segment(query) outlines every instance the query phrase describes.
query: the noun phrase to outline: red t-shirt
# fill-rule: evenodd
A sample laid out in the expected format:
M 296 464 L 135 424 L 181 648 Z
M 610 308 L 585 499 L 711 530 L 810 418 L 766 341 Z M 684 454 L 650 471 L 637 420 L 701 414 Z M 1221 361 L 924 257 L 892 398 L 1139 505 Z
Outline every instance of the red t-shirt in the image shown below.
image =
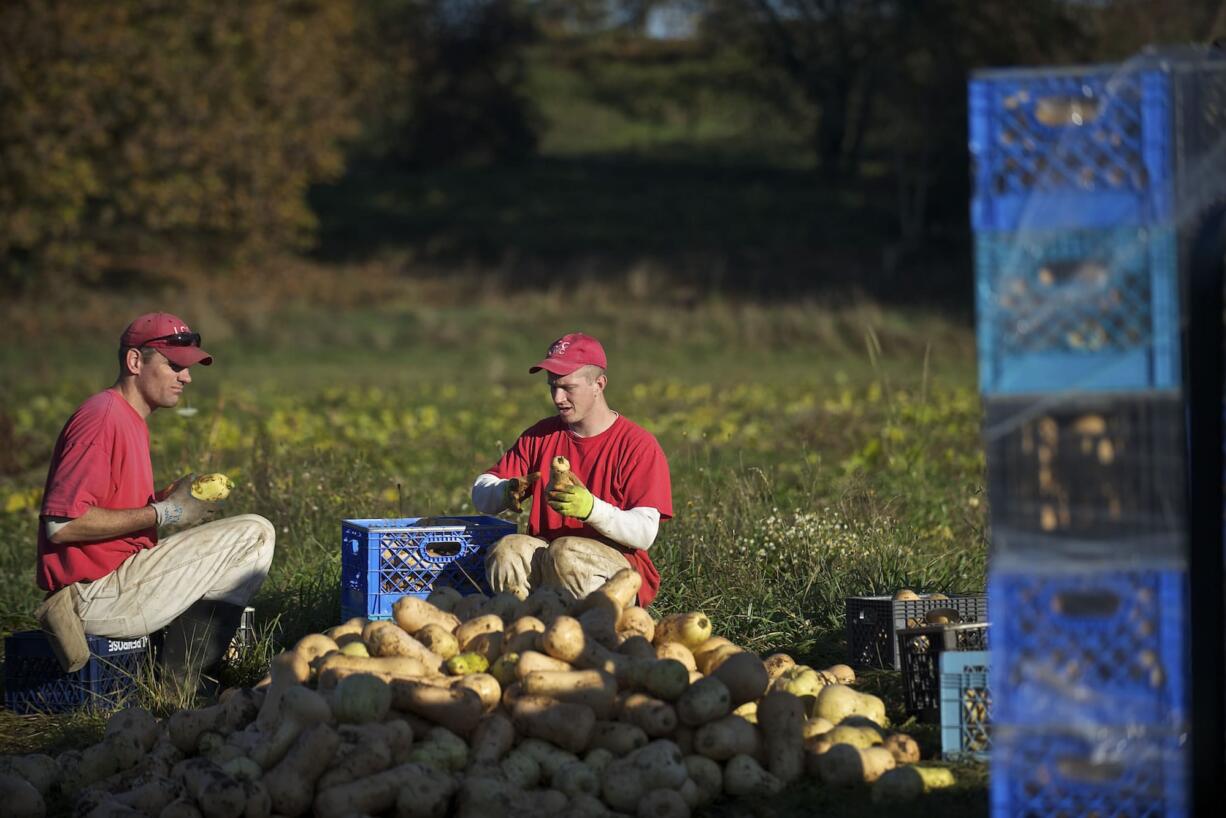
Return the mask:
M 148 426 L 136 410 L 115 391 L 108 389 L 89 398 L 78 408 L 61 431 L 52 456 L 41 508 L 42 516 L 78 518 L 93 506 L 109 509 L 127 509 L 147 506 L 154 498 Z M 134 553 L 157 545 L 156 526 L 115 539 L 57 544 L 48 540 L 40 521 L 38 539 L 37 583 L 44 590 L 54 591 L 81 580 L 94 580 L 109 574 Z
M 562 536 L 584 536 L 603 541 L 617 547 L 644 579 L 639 592 L 639 605 L 646 606 L 653 600 L 660 586 L 660 575 L 646 550 L 624 547 L 614 543 L 580 520 L 559 515 L 544 500 L 552 458 L 559 455 L 567 458 L 576 477 L 597 497 L 620 509 L 651 507 L 659 510 L 661 521 L 672 518 L 671 484 L 667 461 L 659 444 L 649 432 L 620 415 L 609 429 L 592 437 L 578 437 L 556 416 L 542 420 L 525 431 L 489 472 L 500 478 L 509 478 L 539 471 L 543 477 L 535 484 L 528 528 L 529 534 L 550 541 Z

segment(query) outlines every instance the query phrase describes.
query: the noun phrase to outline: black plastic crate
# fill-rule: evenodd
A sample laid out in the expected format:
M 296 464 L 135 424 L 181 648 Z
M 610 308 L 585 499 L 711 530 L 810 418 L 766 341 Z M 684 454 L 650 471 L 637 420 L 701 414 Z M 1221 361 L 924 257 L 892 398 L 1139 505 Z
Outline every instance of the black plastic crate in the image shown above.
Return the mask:
M 1186 451 L 1183 404 L 1177 393 L 1091 395 L 1068 393 L 1042 397 L 986 399 L 984 433 L 988 475 L 993 556 L 1000 561 L 1016 556 L 1023 564 L 1035 559 L 1142 560 L 1180 564 L 1186 563 L 1185 485 Z
M 5 708 L 20 714 L 65 712 L 84 707 L 108 709 L 117 706 L 136 689 L 136 683 L 147 661 L 148 636 L 126 639 L 86 636 L 91 655 L 86 666 L 74 673 L 64 673 L 43 632 L 39 630 L 15 633 L 5 638 Z
M 901 669 L 896 639 L 896 632 L 911 625 L 922 623 L 926 614 L 932 610 L 949 608 L 955 610 L 963 623 L 986 622 L 988 617 L 988 600 L 985 594 L 954 594 L 944 598 L 923 597 L 916 600 L 895 600 L 890 596 L 860 596 L 846 598 L 846 631 L 850 663 L 856 666 Z
M 989 623 L 967 623 L 963 624 L 940 624 L 900 629 L 897 635 L 907 714 L 915 715 L 922 722 L 939 723 L 941 716 L 941 658 L 944 653 L 958 651 L 985 651 L 988 647 Z

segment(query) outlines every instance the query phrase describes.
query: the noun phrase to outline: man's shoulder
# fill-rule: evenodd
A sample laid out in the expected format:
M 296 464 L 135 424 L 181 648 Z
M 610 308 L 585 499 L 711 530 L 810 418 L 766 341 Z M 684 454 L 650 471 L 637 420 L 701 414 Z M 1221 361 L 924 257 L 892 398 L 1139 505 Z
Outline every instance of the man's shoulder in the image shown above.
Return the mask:
M 623 415 L 620 415 L 615 425 L 616 437 L 615 450 L 618 457 L 631 459 L 636 461 L 644 457 L 657 457 L 666 461 L 663 449 L 654 435 L 646 429 L 630 420 Z
M 81 404 L 80 409 L 84 409 L 88 408 L 94 411 L 105 412 L 109 412 L 123 400 L 117 392 L 112 389 L 104 389 L 90 396 Z
M 642 426 L 631 420 L 624 415 L 619 415 L 617 425 L 621 426 L 619 433 L 621 437 L 631 442 L 642 443 L 648 443 L 655 446 L 659 445 L 654 435 Z
M 112 422 L 116 419 L 117 415 L 114 411 L 117 401 L 122 399 L 112 391 L 108 389 L 92 395 L 79 405 L 69 420 L 68 425 L 97 425 Z

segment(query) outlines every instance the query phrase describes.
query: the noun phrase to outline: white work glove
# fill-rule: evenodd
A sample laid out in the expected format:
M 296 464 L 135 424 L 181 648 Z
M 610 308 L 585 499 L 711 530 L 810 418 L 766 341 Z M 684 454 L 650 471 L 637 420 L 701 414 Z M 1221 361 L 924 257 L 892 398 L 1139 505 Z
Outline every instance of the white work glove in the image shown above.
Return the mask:
M 175 481 L 167 491 L 164 499 L 151 503 L 156 513 L 158 528 L 169 526 L 191 527 L 209 521 L 220 514 L 221 503 L 201 501 L 192 495 L 191 488 L 195 475 L 190 473 Z

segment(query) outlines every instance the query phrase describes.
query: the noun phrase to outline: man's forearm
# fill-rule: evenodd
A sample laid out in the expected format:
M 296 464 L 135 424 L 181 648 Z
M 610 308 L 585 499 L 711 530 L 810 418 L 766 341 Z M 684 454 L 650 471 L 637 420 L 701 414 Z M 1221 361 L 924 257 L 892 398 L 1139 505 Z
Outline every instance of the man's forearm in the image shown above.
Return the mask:
M 79 517 L 75 518 L 58 528 L 50 537 L 56 544 L 91 541 L 112 538 L 156 527 L 157 520 L 155 511 L 150 505 L 141 508 L 127 509 L 107 509 L 92 507 Z
M 478 512 L 485 514 L 496 514 L 506 509 L 506 497 L 504 485 L 507 481 L 487 472 L 478 476 L 473 485 L 471 494 L 474 507 Z
M 584 522 L 605 536 L 622 545 L 638 550 L 647 550 L 653 544 L 658 532 L 660 515 L 657 509 L 649 507 L 638 507 L 627 510 L 620 509 L 598 498 L 594 498 L 592 512 Z

